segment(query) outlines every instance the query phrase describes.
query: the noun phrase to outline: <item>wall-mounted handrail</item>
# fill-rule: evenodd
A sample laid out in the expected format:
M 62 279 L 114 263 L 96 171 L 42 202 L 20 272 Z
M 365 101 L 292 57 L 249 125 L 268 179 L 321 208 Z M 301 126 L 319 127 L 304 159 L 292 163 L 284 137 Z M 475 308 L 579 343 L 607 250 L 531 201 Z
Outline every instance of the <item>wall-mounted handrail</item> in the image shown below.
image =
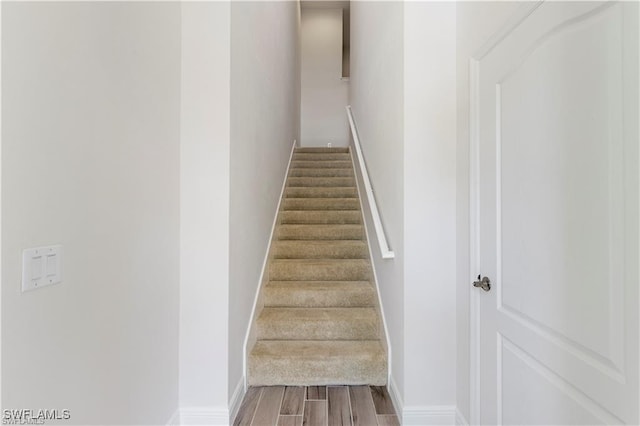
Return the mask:
M 390 259 L 395 257 L 395 253 L 391 250 L 387 241 L 377 205 L 361 149 L 359 137 L 350 106 L 346 106 L 347 113 L 351 132 L 353 139 L 360 170 L 361 171 L 369 206 L 371 213 L 381 254 L 383 259 Z

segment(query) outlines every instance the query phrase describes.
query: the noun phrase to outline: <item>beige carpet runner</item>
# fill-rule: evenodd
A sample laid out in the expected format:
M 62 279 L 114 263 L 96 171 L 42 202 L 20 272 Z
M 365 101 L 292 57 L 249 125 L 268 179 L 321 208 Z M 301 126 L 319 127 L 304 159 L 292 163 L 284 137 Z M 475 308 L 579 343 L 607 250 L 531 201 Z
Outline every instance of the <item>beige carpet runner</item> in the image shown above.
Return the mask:
M 347 148 L 297 148 L 294 153 L 268 264 L 268 280 L 261 295 L 263 306 L 253 326 L 253 334 L 256 340 L 248 358 L 248 380 L 250 385 L 298 385 L 357 384 L 384 385 L 387 381 L 387 360 L 376 293 L 350 153 Z

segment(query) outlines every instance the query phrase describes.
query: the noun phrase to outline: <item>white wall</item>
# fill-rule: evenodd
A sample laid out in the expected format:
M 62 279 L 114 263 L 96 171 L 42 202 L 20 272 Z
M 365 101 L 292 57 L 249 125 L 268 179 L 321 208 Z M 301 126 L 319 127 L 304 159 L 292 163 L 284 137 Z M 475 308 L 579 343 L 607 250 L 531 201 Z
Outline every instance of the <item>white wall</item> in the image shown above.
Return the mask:
M 224 420 L 242 396 L 243 374 L 243 345 L 280 192 L 292 143 L 299 138 L 300 104 L 299 41 L 300 12 L 298 2 L 208 2 L 182 4 L 182 77 L 181 222 L 180 406 L 183 421 L 196 421 L 199 416 L 209 422 Z
M 301 146 L 326 146 L 328 142 L 335 146 L 347 146 L 349 142 L 349 134 L 348 121 L 345 114 L 345 107 L 349 102 L 349 82 L 341 79 L 342 73 L 342 59 L 343 33 L 342 9 L 312 8 L 303 8 L 301 17 Z
M 1 269 L 2 249 L 2 213 L 2 141 L 2 116 L 0 112 L 0 267 Z M 2 329 L 2 319 L 3 315 L 2 306 L 2 284 L 1 270 L 0 273 L 0 379 L 2 376 Z M 0 64 L 1 66 L 2 46 L 1 38 L 2 30 L 2 4 L 0 4 Z M 2 68 L 0 65 L 0 104 L 2 97 Z M 2 403 L 2 386 L 0 382 L 0 408 L 4 407 Z
M 392 355 L 391 376 L 402 398 L 404 387 L 405 372 L 404 303 L 404 198 L 403 73 L 403 4 L 399 2 L 351 2 L 351 78 L 350 96 L 353 114 L 359 131 L 363 152 L 389 243 L 397 256 L 392 260 L 382 260 L 377 244 L 372 244 L 374 263 L 379 283 L 382 302 L 387 323 Z M 375 238 L 375 231 L 368 219 L 367 224 L 370 238 Z
M 457 151 L 456 207 L 457 251 L 456 256 L 457 286 L 457 375 L 456 386 L 457 406 L 464 417 L 470 420 L 469 393 L 470 384 L 469 377 L 469 288 L 478 271 L 469 269 L 469 223 L 470 219 L 469 206 L 469 60 L 495 32 L 501 29 L 501 25 L 522 5 L 518 2 L 460 2 L 456 4 L 457 22 L 457 43 L 456 47 L 457 67 Z
M 455 4 L 434 2 L 353 2 L 351 8 L 351 101 L 370 175 L 386 231 L 397 257 L 391 261 L 381 259 L 374 244 L 374 260 L 390 335 L 392 354 L 392 388 L 406 424 L 445 423 L 453 421 L 456 401 L 456 295 L 455 291 L 456 215 L 456 109 Z
M 300 15 L 299 2 L 239 2 L 231 4 L 231 102 L 230 223 L 229 306 L 229 394 L 233 393 L 243 378 L 243 345 L 256 292 L 259 284 L 261 271 L 269 243 L 269 239 L 293 141 L 299 139 L 299 123 L 300 89 L 298 36 Z
M 206 409 L 224 418 L 227 409 L 228 395 L 227 376 L 220 373 L 228 363 L 229 239 L 230 141 L 230 4 L 226 2 L 182 2 L 182 75 L 181 108 L 180 189 L 181 196 L 180 226 L 180 403 L 183 416 L 188 416 L 190 411 Z
M 165 424 L 178 404 L 179 196 L 180 82 L 180 11 L 177 3 L 2 3 L 2 25 L 2 175 L 2 380 L 3 408 L 68 408 L 73 424 Z M 24 248 L 58 243 L 64 245 L 63 283 L 27 293 L 20 293 L 21 252 Z
M 455 406 L 456 343 L 455 338 L 456 304 L 455 282 L 456 146 L 456 29 L 455 3 L 445 2 L 407 2 L 404 11 L 404 124 L 404 176 L 405 208 L 404 212 L 405 258 L 405 406 L 407 410 L 423 410 L 431 406 Z
M 299 2 L 242 3 L 214 2 L 175 4 L 4 4 L 2 33 L 4 93 L 2 186 L 3 220 L 3 330 L 3 407 L 69 407 L 75 423 L 165 423 L 180 403 L 182 414 L 222 419 L 242 377 L 243 342 L 291 145 L 299 136 L 300 81 Z M 65 248 L 65 275 L 63 284 L 23 295 L 19 293 L 21 248 L 60 242 Z M 49 357 L 40 356 L 45 347 Z

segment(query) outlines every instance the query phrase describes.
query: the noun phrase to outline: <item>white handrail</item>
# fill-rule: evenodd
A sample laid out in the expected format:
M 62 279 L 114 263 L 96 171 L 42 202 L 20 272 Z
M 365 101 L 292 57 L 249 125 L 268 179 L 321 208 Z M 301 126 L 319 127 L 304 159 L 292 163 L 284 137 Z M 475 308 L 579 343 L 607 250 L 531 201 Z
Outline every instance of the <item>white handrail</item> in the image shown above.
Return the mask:
M 359 138 L 350 106 L 346 106 L 347 113 L 359 165 L 362 175 L 369 206 L 373 220 L 377 238 L 382 257 L 384 259 L 391 259 L 395 257 L 395 253 L 391 251 L 385 235 L 384 230 L 371 184 L 363 157 Z

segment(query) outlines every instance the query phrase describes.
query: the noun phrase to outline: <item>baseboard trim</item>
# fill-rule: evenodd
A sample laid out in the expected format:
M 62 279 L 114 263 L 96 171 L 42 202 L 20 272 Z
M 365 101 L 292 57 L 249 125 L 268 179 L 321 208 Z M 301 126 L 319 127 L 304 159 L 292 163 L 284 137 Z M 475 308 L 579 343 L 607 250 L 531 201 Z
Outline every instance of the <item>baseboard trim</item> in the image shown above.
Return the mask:
M 423 406 L 405 406 L 394 378 L 391 376 L 387 388 L 395 409 L 399 415 L 401 425 L 417 425 L 421 426 L 436 425 L 459 425 L 464 426 L 469 424 L 455 405 Z
M 467 420 L 457 407 L 456 406 L 455 421 L 456 426 L 469 426 L 469 422 Z
M 402 413 L 402 425 L 418 425 L 422 426 L 433 425 L 454 425 L 456 420 L 456 407 L 452 405 L 448 406 L 414 406 L 404 407 Z
M 222 407 L 184 407 L 179 409 L 172 418 L 173 423 L 170 425 L 230 425 L 228 408 Z
M 167 426 L 180 426 L 180 413 L 179 409 L 176 409 L 176 410 L 171 417 L 167 423 Z
M 243 374 L 245 379 L 244 386 L 245 392 L 248 387 L 247 381 L 248 377 L 247 363 L 249 347 L 248 347 L 251 334 L 251 330 L 254 323 L 261 291 L 264 283 L 271 247 L 274 237 L 275 230 L 278 223 L 278 219 L 282 202 L 286 188 L 287 179 L 295 151 L 295 149 L 298 145 L 297 140 L 293 140 L 293 142 L 290 153 L 281 189 L 280 196 L 278 200 L 266 251 L 259 280 L 257 284 L 257 289 L 255 293 L 254 300 L 244 341 L 243 348 Z
M 392 375 L 390 375 L 389 383 L 388 384 L 387 389 L 391 398 L 396 413 L 402 413 L 403 407 L 403 403 L 399 393 L 397 385 Z
M 245 377 L 241 377 L 231 397 L 229 404 L 229 410 L 230 414 L 229 418 L 229 422 L 232 423 L 235 418 L 236 417 L 242 403 L 243 399 L 245 395 Z
M 368 251 L 371 263 L 372 276 L 375 286 L 377 298 L 379 306 L 379 310 L 382 320 L 385 348 L 387 355 L 387 377 L 390 384 L 392 381 L 392 375 L 393 355 L 383 302 L 376 270 L 376 265 L 374 258 L 372 247 L 372 240 L 368 229 L 369 219 L 368 215 L 371 215 L 371 208 L 365 208 L 365 199 L 368 207 L 368 198 L 363 197 L 363 192 L 360 183 L 360 179 L 364 180 L 360 163 L 357 163 L 353 155 L 353 148 L 349 146 L 350 154 L 358 196 Z M 396 405 L 396 412 L 399 412 L 397 408 L 402 406 L 393 401 Z

